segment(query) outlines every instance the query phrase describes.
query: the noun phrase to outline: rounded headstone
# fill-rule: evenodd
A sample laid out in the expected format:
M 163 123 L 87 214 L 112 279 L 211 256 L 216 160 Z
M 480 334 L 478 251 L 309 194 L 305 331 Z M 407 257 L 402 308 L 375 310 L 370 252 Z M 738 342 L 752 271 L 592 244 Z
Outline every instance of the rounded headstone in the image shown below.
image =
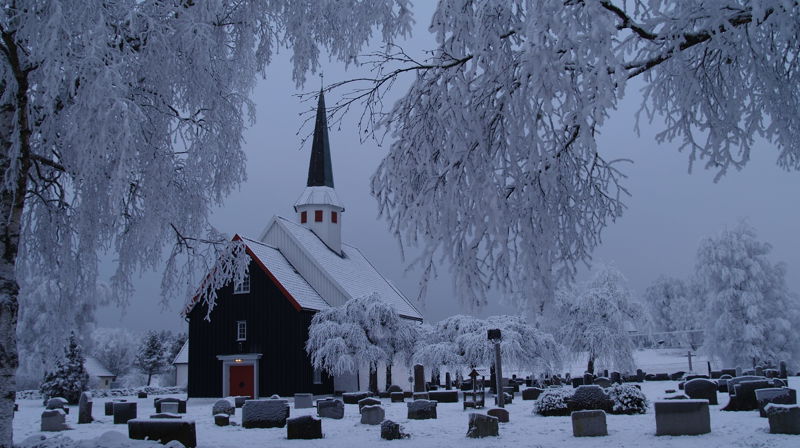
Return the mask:
M 497 418 L 500 423 L 505 423 L 509 422 L 509 413 L 507 409 L 501 408 L 493 408 L 487 411 L 487 415 Z

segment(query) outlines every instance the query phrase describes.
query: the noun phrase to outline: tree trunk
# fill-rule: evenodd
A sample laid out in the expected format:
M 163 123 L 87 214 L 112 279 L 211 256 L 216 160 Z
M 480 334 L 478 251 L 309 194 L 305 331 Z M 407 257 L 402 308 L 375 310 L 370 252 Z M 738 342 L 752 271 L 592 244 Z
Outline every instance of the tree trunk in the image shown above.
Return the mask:
M 151 383 L 152 373 L 148 373 L 148 379 L 147 386 L 150 386 Z
M 589 357 L 587 368 L 587 372 L 591 374 L 594 374 L 594 364 L 595 358 L 593 354 L 592 353 Z
M 19 362 L 16 336 L 19 305 L 18 301 L 19 287 L 16 268 L 29 171 L 31 166 L 30 127 L 28 121 L 28 71 L 23 68 L 20 58 L 13 31 L 2 31 L 2 38 L 5 49 L 5 60 L 14 75 L 16 86 L 4 85 L 4 89 L 16 88 L 12 102 L 0 105 L 0 175 L 8 175 L 12 162 L 9 158 L 10 150 L 16 131 L 19 148 L 18 169 L 14 183 L 0 182 L 0 274 L 0 448 L 13 448 L 13 429 L 14 405 L 16 397 L 16 384 L 15 377 Z
M 387 391 L 392 384 L 392 364 L 387 364 L 386 369 L 386 389 Z
M 378 394 L 378 375 L 376 366 L 371 366 L 369 374 L 369 390 L 374 394 Z

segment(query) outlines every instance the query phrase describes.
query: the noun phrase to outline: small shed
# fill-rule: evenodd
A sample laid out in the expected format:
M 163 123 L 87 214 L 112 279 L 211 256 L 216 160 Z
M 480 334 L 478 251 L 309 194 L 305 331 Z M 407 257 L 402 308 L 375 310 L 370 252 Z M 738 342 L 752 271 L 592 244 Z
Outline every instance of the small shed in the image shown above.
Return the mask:
M 188 338 L 174 359 L 173 364 L 175 368 L 176 376 L 176 386 L 186 387 L 188 383 L 188 376 L 189 358 L 188 360 L 189 343 Z
M 90 385 L 95 389 L 110 389 L 111 384 L 117 377 L 107 369 L 103 365 L 100 361 L 93 357 L 87 356 L 84 363 L 84 367 L 89 375 Z

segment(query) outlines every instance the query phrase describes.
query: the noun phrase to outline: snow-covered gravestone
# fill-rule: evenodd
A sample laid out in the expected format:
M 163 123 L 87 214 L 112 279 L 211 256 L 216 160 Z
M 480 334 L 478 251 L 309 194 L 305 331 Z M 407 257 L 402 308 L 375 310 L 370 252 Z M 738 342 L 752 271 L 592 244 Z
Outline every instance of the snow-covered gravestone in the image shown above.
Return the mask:
M 49 409 L 42 412 L 41 419 L 41 431 L 62 431 L 70 428 L 66 425 L 66 415 L 62 409 Z
M 380 405 L 381 401 L 380 400 L 369 397 L 365 398 L 358 401 L 359 411 L 365 407 L 366 406 L 373 406 Z
M 589 437 L 604 436 L 608 435 L 606 421 L 606 415 L 604 411 L 600 410 L 586 410 L 582 411 L 576 411 L 571 413 L 571 418 L 573 430 L 574 437 Z
M 228 399 L 221 399 L 216 401 L 212 407 L 212 415 L 222 414 L 233 415 L 235 414 L 235 405 Z
M 800 434 L 800 406 L 794 405 L 770 404 L 765 409 L 769 421 L 770 433 L 775 434 L 792 434 L 796 435 Z
M 410 435 L 403 432 L 401 426 L 397 423 L 393 421 L 389 420 L 384 420 L 381 424 L 381 438 L 387 440 L 396 440 L 410 437 Z
M 128 424 L 129 438 L 139 440 L 153 440 L 165 444 L 171 441 L 177 441 L 187 448 L 192 448 L 197 447 L 195 422 L 191 420 L 173 419 L 132 419 L 127 422 Z
M 785 388 L 766 388 L 756 390 L 755 392 L 761 418 L 762 417 L 767 417 L 765 409 L 769 404 L 778 404 L 793 405 L 797 404 L 797 397 L 795 389 Z
M 290 409 L 287 399 L 270 399 L 261 400 L 247 400 L 242 409 L 242 426 L 245 428 L 265 428 L 284 427 L 290 414 Z
M 82 392 L 79 402 L 78 417 L 78 424 L 85 424 L 93 422 L 92 412 L 93 402 L 91 394 L 88 392 Z
M 59 397 L 53 397 L 48 400 L 46 406 L 46 410 L 60 409 L 64 410 L 65 413 L 69 414 L 68 402 L 65 398 Z
M 361 417 L 361 423 L 371 425 L 378 425 L 382 423 L 385 417 L 385 412 L 382 406 L 378 405 L 368 405 L 363 407 L 360 411 Z
M 318 417 L 338 419 L 342 419 L 344 415 L 344 404 L 341 400 L 329 398 L 330 399 L 317 400 L 317 413 Z
M 683 399 L 685 400 L 659 401 L 654 403 L 656 422 L 656 435 L 697 435 L 711 432 L 709 406 L 707 400 L 699 400 Z
M 692 399 L 707 399 L 710 405 L 718 405 L 717 392 L 718 385 L 713 381 L 705 379 L 698 378 L 696 379 L 691 379 L 684 384 L 684 391 L 687 396 Z
M 317 419 L 309 415 L 305 415 L 287 420 L 287 439 L 299 439 L 304 440 L 315 439 L 319 439 L 323 437 L 321 427 L 322 424 L 320 419 Z
M 409 419 L 416 419 L 420 420 L 425 419 L 437 419 L 437 402 L 426 400 L 416 400 L 411 402 L 407 403 L 408 410 L 407 417 Z
M 467 437 L 474 438 L 480 438 L 499 435 L 499 422 L 497 417 L 476 413 L 470 413 L 469 415 Z

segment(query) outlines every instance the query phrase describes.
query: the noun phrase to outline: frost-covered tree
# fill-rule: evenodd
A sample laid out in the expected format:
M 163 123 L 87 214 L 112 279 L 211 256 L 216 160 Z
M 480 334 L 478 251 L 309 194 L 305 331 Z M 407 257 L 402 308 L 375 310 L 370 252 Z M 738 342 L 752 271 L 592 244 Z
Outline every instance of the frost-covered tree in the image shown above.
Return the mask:
M 55 368 L 46 374 L 40 388 L 40 390 L 46 402 L 47 398 L 60 397 L 66 398 L 70 404 L 77 404 L 82 392 L 86 390 L 89 380 L 89 376 L 84 366 L 85 360 L 81 346 L 78 343 L 74 334 L 70 334 L 67 345 L 64 349 L 64 356 L 56 362 Z
M 702 310 L 704 305 L 701 299 L 701 294 L 696 287 L 697 283 L 693 281 L 688 284 L 681 279 L 664 276 L 660 276 L 644 291 L 643 300 L 649 313 L 651 323 L 657 332 L 677 332 L 670 340 L 685 342 L 694 345 L 700 340 L 700 336 L 690 331 L 702 329 L 703 319 Z
M 349 300 L 343 306 L 331 308 L 317 312 L 312 319 L 306 344 L 306 350 L 310 355 L 313 366 L 334 375 L 356 372 L 362 366 L 367 366 L 370 371 L 370 383 L 373 388 L 377 388 L 376 377 L 378 365 L 382 363 L 388 366 L 405 359 L 411 355 L 416 337 L 418 324 L 400 317 L 392 306 L 383 301 L 377 293 Z
M 165 347 L 163 339 L 158 332 L 150 331 L 141 339 L 135 358 L 134 363 L 143 373 L 148 375 L 147 385 L 149 386 L 153 375 L 161 372 L 166 364 L 166 352 L 168 348 Z
M 110 0 L 101 2 L 54 0 L 5 0 L 0 15 L 0 309 L 0 447 L 11 447 L 17 349 L 15 340 L 20 278 L 43 272 L 62 283 L 71 295 L 59 298 L 69 301 L 94 289 L 100 253 L 111 252 L 116 263 L 111 289 L 124 298 L 131 293 L 131 276 L 168 258 L 163 285 L 164 297 L 194 295 L 200 276 L 213 272 L 199 293 L 213 307 L 216 291 L 234 275 L 241 276 L 248 261 L 239 244 L 232 245 L 209 225 L 208 214 L 245 178 L 245 157 L 241 147 L 243 129 L 254 120 L 254 105 L 249 98 L 258 74 L 264 75 L 274 52 L 283 47 L 292 51 L 294 80 L 302 84 L 307 72 L 317 70 L 322 51 L 339 61 L 351 62 L 376 30 L 385 43 L 408 31 L 411 18 L 406 0 L 299 0 L 291 1 L 245 0 Z
M 643 318 L 643 310 L 641 305 L 633 300 L 627 285 L 627 281 L 621 272 L 614 267 L 604 266 L 597 270 L 589 282 L 579 287 L 567 287 L 559 290 L 557 296 L 560 317 L 557 331 L 559 340 L 574 356 L 587 355 L 587 371 L 593 373 L 597 366 L 629 372 L 634 366 L 633 357 L 634 345 L 628 332 L 632 325 L 640 325 Z
M 428 279 L 440 254 L 453 269 L 458 296 L 471 305 L 485 303 L 489 288 L 500 287 L 530 311 L 547 310 L 559 280 L 573 278 L 580 263 L 588 261 L 605 227 L 623 213 L 626 193 L 620 161 L 611 160 L 595 139 L 635 78 L 634 90 L 644 92 L 640 111 L 629 121 L 650 120 L 662 125 L 657 140 L 672 143 L 688 153 L 690 166 L 699 160 L 719 175 L 746 166 L 757 137 L 776 150 L 778 166 L 788 170 L 800 169 L 800 47 L 798 43 L 800 2 L 780 0 L 665 1 L 661 0 L 440 0 L 429 27 L 437 42 L 425 58 L 394 48 L 373 55 L 374 78 L 350 80 L 351 92 L 343 99 L 342 110 L 363 100 L 373 107 L 373 127 L 394 137 L 388 153 L 372 179 L 372 190 L 391 229 L 407 244 L 420 244 L 424 250 L 417 261 Z M 389 111 L 380 109 L 381 99 L 391 84 L 404 74 L 414 76 L 410 89 Z
M 791 360 L 800 358 L 800 341 L 797 336 L 797 329 L 800 325 L 800 303 L 797 296 L 789 292 L 785 279 L 785 266 L 781 263 L 772 263 L 768 258 L 771 248 L 769 244 L 758 240 L 756 231 L 745 223 L 739 223 L 736 227 L 724 230 L 716 236 L 704 239 L 698 248 L 696 270 L 705 290 L 705 317 L 707 321 L 705 347 L 709 354 L 726 365 L 749 367 L 763 361 L 775 363 L 781 360 Z
M 96 359 L 112 373 L 119 378 L 128 373 L 133 365 L 138 350 L 136 338 L 130 331 L 124 328 L 97 328 L 91 335 L 93 346 L 91 352 L 92 356 Z

